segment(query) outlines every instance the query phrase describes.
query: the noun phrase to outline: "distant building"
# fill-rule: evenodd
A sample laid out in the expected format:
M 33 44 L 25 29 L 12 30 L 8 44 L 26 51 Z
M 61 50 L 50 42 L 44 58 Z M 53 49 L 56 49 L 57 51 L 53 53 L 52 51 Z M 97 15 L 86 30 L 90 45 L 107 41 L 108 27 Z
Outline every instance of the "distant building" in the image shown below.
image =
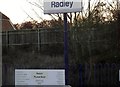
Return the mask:
M 2 28 L 2 32 L 3 31 L 16 30 L 9 18 L 7 16 L 0 12 L 0 22 L 2 25 L 1 24 Z

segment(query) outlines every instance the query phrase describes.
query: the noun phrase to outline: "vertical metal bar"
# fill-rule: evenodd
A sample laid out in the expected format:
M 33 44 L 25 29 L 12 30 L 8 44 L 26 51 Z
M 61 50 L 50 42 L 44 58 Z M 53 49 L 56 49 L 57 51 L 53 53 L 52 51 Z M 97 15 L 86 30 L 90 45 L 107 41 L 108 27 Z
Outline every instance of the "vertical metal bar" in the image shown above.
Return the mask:
M 38 52 L 40 49 L 40 39 L 39 36 L 40 38 L 39 32 L 39 28 L 38 30 Z
M 89 0 L 88 3 L 88 8 L 89 10 L 88 17 L 90 20 L 90 1 L 92 0 Z
M 97 81 L 97 76 L 96 78 L 97 73 L 96 70 L 97 72 L 96 65 L 95 63 L 94 66 L 94 87 L 98 86 L 97 85 L 96 83 Z
M 83 87 L 83 83 L 82 80 L 83 82 L 82 77 L 82 65 L 79 65 L 79 87 Z
M 6 47 L 9 47 L 9 31 L 6 31 Z
M 3 66 L 2 73 L 3 71 L 2 76 L 2 84 L 3 86 L 7 84 L 7 73 L 8 75 L 7 71 L 8 67 L 7 69 L 7 64 L 3 64 Z
M 69 68 L 68 63 L 68 38 L 67 27 L 68 29 L 67 24 L 67 13 L 64 13 L 64 55 L 65 69 L 65 84 L 68 85 L 68 66 Z
M 0 11 L 0 86 L 2 86 L 2 13 Z

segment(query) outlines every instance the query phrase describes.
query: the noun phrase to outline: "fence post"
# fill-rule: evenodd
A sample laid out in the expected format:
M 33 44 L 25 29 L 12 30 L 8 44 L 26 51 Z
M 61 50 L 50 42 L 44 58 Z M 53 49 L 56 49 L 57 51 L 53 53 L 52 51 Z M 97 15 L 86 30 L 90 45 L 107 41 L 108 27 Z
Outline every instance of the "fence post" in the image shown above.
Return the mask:
M 40 51 L 40 37 L 39 33 L 40 33 L 38 28 L 38 51 Z
M 107 62 L 105 65 L 106 69 L 106 73 L 107 71 L 106 76 L 106 85 L 109 86 L 110 82 L 109 83 L 110 77 L 109 79 L 110 73 L 109 72 L 110 68 L 109 70 L 110 66 Z
M 82 76 L 82 65 L 80 63 L 79 68 L 79 86 L 82 87 L 83 87 Z
M 96 64 L 94 64 L 94 87 L 102 87 L 102 76 L 101 78 L 102 74 L 102 64 L 100 63 Z
M 116 86 L 118 79 L 117 80 L 118 74 L 116 74 L 120 71 L 116 72 L 118 69 L 117 70 L 117 66 L 114 62 L 112 65 L 111 63 L 111 85 L 112 85 Z
M 6 31 L 6 46 L 9 47 L 9 31 Z
M 85 73 L 84 71 L 85 75 L 85 82 L 84 80 L 85 86 L 90 85 L 91 85 L 91 81 L 90 83 L 91 79 L 90 81 L 92 72 L 91 68 L 92 70 L 92 65 L 87 63 L 85 65 Z
M 97 83 L 97 76 L 96 73 L 97 75 L 96 69 L 97 71 L 97 67 L 96 66 L 98 65 L 94 64 L 94 87 L 98 87 L 95 85 L 97 85 L 96 81 Z
M 0 12 L 0 86 L 2 86 L 2 14 Z
M 3 64 L 2 67 L 2 73 L 3 71 L 2 76 L 2 84 L 3 86 L 6 85 L 7 81 L 7 64 Z

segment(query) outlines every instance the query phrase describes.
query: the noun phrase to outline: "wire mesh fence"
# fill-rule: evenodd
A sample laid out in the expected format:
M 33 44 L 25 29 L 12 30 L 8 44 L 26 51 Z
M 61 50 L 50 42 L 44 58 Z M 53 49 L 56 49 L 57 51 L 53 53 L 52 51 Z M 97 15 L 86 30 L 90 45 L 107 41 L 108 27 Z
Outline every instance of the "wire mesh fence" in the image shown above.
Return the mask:
M 112 28 L 96 29 L 98 28 L 86 29 L 77 28 L 69 30 L 68 31 L 68 49 L 69 59 L 68 57 L 69 63 L 69 84 L 74 87 L 86 87 L 90 85 L 92 85 L 95 87 L 104 85 L 104 84 L 108 86 L 108 83 L 115 84 L 115 86 L 119 84 L 118 79 L 119 64 L 113 64 L 115 59 L 115 62 L 119 63 L 119 59 L 120 55 L 119 51 L 115 50 L 117 49 L 118 39 L 117 29 Z M 34 68 L 37 67 L 40 69 L 39 65 L 42 64 L 47 66 L 52 65 L 52 67 L 57 66 L 57 64 L 64 66 L 63 57 L 64 30 L 60 29 L 38 29 L 32 30 L 27 30 L 7 31 L 2 32 L 2 39 L 3 47 L 10 48 L 4 55 L 4 50 L 3 53 L 3 64 L 7 64 L 5 63 L 12 64 L 10 65 L 3 66 L 4 72 L 5 72 L 3 76 L 6 76 L 8 79 L 4 79 L 4 84 L 14 84 L 13 79 L 14 81 L 14 72 L 15 66 L 18 62 L 18 66 L 24 66 L 25 64 L 29 67 L 34 65 Z M 26 51 L 22 51 L 27 49 L 25 47 L 29 47 L 27 48 L 33 47 L 32 51 L 36 49 L 34 49 L 36 46 L 37 51 L 41 53 L 35 53 L 33 53 L 28 51 L 29 49 Z M 17 49 L 13 50 L 12 49 L 12 52 L 10 47 L 22 47 L 20 46 L 24 46 L 23 50 Z M 112 64 L 106 63 L 107 60 L 111 60 L 109 61 L 113 63 Z M 55 59 L 51 56 L 51 54 L 55 54 Z M 41 49 L 45 51 L 42 53 L 38 50 L 42 50 Z M 90 63 L 85 65 L 84 64 L 85 62 Z M 103 62 L 99 64 L 96 64 L 100 62 Z M 50 55 L 46 54 L 49 52 Z M 59 56 L 58 53 L 61 52 Z M 43 60 L 45 60 L 46 58 L 47 62 Z M 9 74 L 11 76 L 9 79 Z M 28 67 L 24 67 L 22 68 L 26 68 Z
M 61 29 L 37 29 L 33 30 L 27 29 L 29 30 L 25 30 L 9 31 L 5 31 L 2 33 L 2 37 L 3 41 L 2 40 L 3 46 L 21 45 L 33 44 L 38 46 L 36 47 L 39 49 L 40 49 L 40 45 L 45 44 L 53 44 L 62 43 L 63 45 L 64 41 L 64 31 Z M 117 40 L 117 30 L 115 29 L 98 29 L 95 28 L 91 29 L 73 29 L 68 31 L 68 36 L 69 36 L 68 38 L 69 44 L 72 48 L 73 45 L 80 44 L 83 48 L 87 46 L 89 48 L 92 50 L 93 49 L 99 48 L 100 46 L 101 50 L 102 50 L 106 48 L 106 49 L 116 44 Z

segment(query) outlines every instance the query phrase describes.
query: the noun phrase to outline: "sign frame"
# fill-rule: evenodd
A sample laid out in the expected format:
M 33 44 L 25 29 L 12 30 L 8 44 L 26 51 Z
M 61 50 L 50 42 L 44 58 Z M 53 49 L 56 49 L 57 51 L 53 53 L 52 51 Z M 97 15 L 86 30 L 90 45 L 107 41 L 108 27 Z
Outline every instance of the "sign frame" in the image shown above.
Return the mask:
M 15 85 L 65 85 L 65 70 L 63 69 L 15 69 Z
M 64 13 L 78 12 L 82 11 L 83 7 L 83 5 L 82 0 L 44 0 L 44 14 L 51 14 Z

